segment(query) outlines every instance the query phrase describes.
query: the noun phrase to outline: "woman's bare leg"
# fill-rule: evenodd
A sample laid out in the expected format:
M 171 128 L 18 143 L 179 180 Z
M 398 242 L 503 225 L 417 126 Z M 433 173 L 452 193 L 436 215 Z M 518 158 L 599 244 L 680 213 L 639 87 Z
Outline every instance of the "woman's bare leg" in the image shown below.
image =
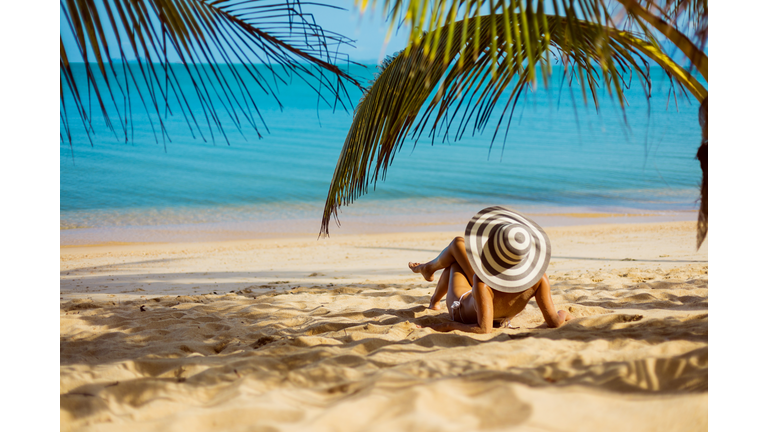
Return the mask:
M 429 309 L 436 310 L 440 310 L 440 302 L 445 296 L 448 291 L 450 278 L 450 271 L 443 271 L 438 281 L 436 289 L 430 301 Z
M 468 260 L 463 237 L 456 237 L 451 242 L 435 259 L 427 263 L 409 263 L 409 268 L 415 273 L 421 273 L 425 280 L 430 281 L 434 280 L 434 274 L 436 271 L 450 267 L 454 263 L 458 263 L 468 279 L 473 281 L 474 272 Z

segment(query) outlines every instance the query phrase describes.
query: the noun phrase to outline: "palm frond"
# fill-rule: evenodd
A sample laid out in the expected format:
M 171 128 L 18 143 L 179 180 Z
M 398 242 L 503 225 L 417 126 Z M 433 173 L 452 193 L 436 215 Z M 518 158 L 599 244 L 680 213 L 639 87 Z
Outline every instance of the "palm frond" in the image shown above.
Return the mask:
M 537 63 L 546 63 L 551 56 L 562 62 L 567 73 L 577 77 L 587 98 L 587 91 L 595 105 L 599 107 L 597 92 L 601 81 L 623 106 L 625 79 L 637 74 L 647 94 L 650 90 L 649 65 L 642 54 L 650 56 L 663 65 L 669 76 L 678 81 L 699 98 L 706 98 L 706 89 L 651 42 L 629 32 L 603 28 L 593 23 L 568 17 L 541 14 L 530 11 L 524 13 L 495 14 L 466 19 L 466 27 L 474 29 L 465 40 L 450 37 L 449 29 L 424 35 L 417 43 L 390 61 L 359 103 L 331 182 L 322 220 L 321 233 L 327 235 L 331 217 L 338 219 L 338 207 L 351 203 L 367 191 L 369 184 L 385 178 L 387 169 L 409 133 L 418 140 L 428 125 L 431 138 L 459 140 L 469 127 L 472 132 L 484 130 L 504 91 L 509 85 L 513 87 L 495 126 L 491 147 L 506 117 L 508 129 L 519 95 L 536 81 L 534 71 Z M 449 62 L 434 60 L 433 51 L 448 53 Z M 505 37 L 497 30 L 509 25 L 511 34 L 524 34 L 519 37 Z
M 128 121 L 134 110 L 131 93 L 138 97 L 141 107 L 150 118 L 156 141 L 170 139 L 163 115 L 171 112 L 171 102 L 175 101 L 195 137 L 195 131 L 206 140 L 200 123 L 204 121 L 213 140 L 215 128 L 227 139 L 221 120 L 227 116 L 239 129 L 246 124 L 261 138 L 260 125 L 268 131 L 248 83 L 254 83 L 269 96 L 277 99 L 275 86 L 292 74 L 308 82 L 326 104 L 345 109 L 353 107 L 344 84 L 362 85 L 342 68 L 352 62 L 340 52 L 340 48 L 353 42 L 344 36 L 324 30 L 314 20 L 312 14 L 304 13 L 300 0 L 60 0 L 60 10 L 66 24 L 62 26 L 60 46 L 60 115 L 71 146 L 68 115 L 74 108 L 91 138 L 93 131 L 91 105 L 93 95 L 107 127 L 118 137 L 118 132 L 128 142 Z M 77 57 L 84 62 L 86 82 L 78 84 L 70 62 Z M 196 101 L 202 108 L 204 120 L 196 117 L 190 105 Z M 65 48 L 65 40 L 74 40 L 77 46 L 75 56 Z M 74 100 L 74 107 L 65 107 L 65 92 Z M 264 76 L 257 64 L 266 64 L 271 76 Z M 179 61 L 183 68 L 169 67 L 172 60 Z M 180 83 L 189 79 L 192 90 Z
M 706 80 L 708 79 L 708 57 L 704 53 L 702 47 L 697 46 L 684 32 L 680 30 L 676 24 L 676 20 L 671 22 L 664 19 L 663 15 L 653 13 L 651 8 L 645 7 L 635 0 L 617 0 L 624 6 L 628 14 L 644 31 L 647 37 L 652 37 L 652 32 L 647 28 L 646 24 L 662 34 L 679 49 Z M 699 12 L 704 13 L 704 31 L 706 31 L 706 2 L 703 3 L 704 10 Z M 682 13 L 682 11 L 673 9 L 671 13 Z
M 675 28 L 686 34 L 687 37 L 692 40 L 699 49 L 703 51 L 708 39 L 708 0 L 644 0 L 639 2 L 642 7 L 653 13 L 658 15 L 665 21 L 673 24 Z
M 525 39 L 531 27 L 547 33 L 547 29 L 540 26 L 547 23 L 535 18 L 544 15 L 545 8 L 566 19 L 563 23 L 567 32 L 574 36 L 578 35 L 580 22 L 585 21 L 595 24 L 595 31 L 602 33 L 603 38 L 609 38 L 611 32 L 617 29 L 642 34 L 642 38 L 653 45 L 659 46 L 658 36 L 662 35 L 674 44 L 690 61 L 693 66 L 707 79 L 707 57 L 703 51 L 707 39 L 708 5 L 707 0 L 581 0 L 577 2 L 570 0 L 537 0 L 535 6 L 533 0 L 355 0 L 355 4 L 359 9 L 374 8 L 380 1 L 389 15 L 398 18 L 391 21 L 390 33 L 395 25 L 403 25 L 410 30 L 409 44 L 416 47 L 423 43 L 431 58 L 435 58 L 437 47 L 432 38 L 421 39 L 421 33 L 434 34 L 438 39 L 440 28 L 446 28 L 452 36 L 456 17 L 464 16 L 461 38 L 462 45 L 474 33 L 478 31 L 479 20 L 474 22 L 475 26 L 467 29 L 468 17 L 484 14 L 510 16 L 512 20 L 505 20 L 498 33 L 505 40 L 506 46 L 513 47 L 523 44 L 546 52 L 546 40 L 530 41 Z M 524 29 L 522 33 L 512 32 L 506 24 Z M 528 73 L 534 75 L 533 63 L 528 59 Z M 598 59 L 602 62 L 611 60 L 598 52 Z M 477 57 L 479 46 L 469 47 Z M 569 41 L 577 45 L 582 43 L 577 37 Z M 507 49 L 508 67 L 512 60 Z M 447 51 L 443 57 L 446 64 L 449 58 Z M 517 58 L 518 65 L 522 67 L 521 59 Z M 540 45 L 535 48 L 531 43 Z

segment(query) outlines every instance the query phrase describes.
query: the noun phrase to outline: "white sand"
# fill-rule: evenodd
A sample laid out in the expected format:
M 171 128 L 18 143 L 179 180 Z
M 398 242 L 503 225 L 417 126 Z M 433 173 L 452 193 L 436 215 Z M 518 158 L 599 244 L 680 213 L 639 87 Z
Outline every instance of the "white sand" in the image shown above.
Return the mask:
M 61 249 L 61 430 L 70 430 L 396 430 L 442 431 L 486 429 L 668 431 L 707 430 L 708 348 L 708 285 L 707 244 L 695 252 L 694 223 L 599 225 L 547 229 L 554 248 L 549 271 L 555 304 L 577 317 L 560 329 L 546 329 L 534 301 L 513 321 L 514 329 L 497 329 L 492 334 L 440 333 L 417 326 L 447 320 L 447 313 L 425 309 L 435 286 L 408 271 L 406 262 L 431 260 L 457 233 L 422 233 L 338 236 L 328 239 L 263 240 L 188 244 L 112 245 Z

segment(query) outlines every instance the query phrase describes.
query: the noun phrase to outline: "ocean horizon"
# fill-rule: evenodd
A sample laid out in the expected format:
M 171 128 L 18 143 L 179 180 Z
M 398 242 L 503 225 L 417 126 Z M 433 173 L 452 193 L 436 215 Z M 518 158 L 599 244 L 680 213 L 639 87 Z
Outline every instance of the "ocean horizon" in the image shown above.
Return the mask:
M 416 228 L 458 230 L 470 215 L 488 205 L 506 205 L 548 221 L 542 225 L 569 223 L 564 215 L 576 215 L 578 221 L 695 220 L 701 173 L 695 155 L 701 135 L 697 120 L 698 102 L 670 92 L 670 84 L 661 68 L 651 68 L 653 86 L 650 101 L 637 84 L 626 90 L 626 110 L 601 89 L 599 115 L 590 101 L 585 107 L 579 87 L 561 86 L 557 67 L 548 86 L 522 95 L 504 143 L 504 125 L 492 146 L 491 138 L 505 101 L 495 108 L 486 131 L 473 134 L 468 130 L 461 140 L 446 142 L 423 135 L 417 144 L 408 139 L 387 172 L 386 180 L 370 186 L 369 192 L 340 213 L 341 227 L 332 223 L 331 234 L 409 230 Z M 118 127 L 115 134 L 107 129 L 93 100 L 93 147 L 77 115 L 68 115 L 72 146 L 65 136 L 60 145 L 60 245 L 112 242 L 195 241 L 319 233 L 323 206 L 334 169 L 352 119 L 352 111 L 322 104 L 306 82 L 296 78 L 278 87 L 281 106 L 254 86 L 250 89 L 269 132 L 258 122 L 262 139 L 244 123 L 239 131 L 232 120 L 222 115 L 223 133 L 200 136 L 172 106 L 173 114 L 164 119 L 170 139 L 163 140 L 133 97 L 132 127 L 127 144 Z M 353 67 L 351 72 L 367 83 L 376 67 Z M 85 87 L 84 65 L 72 64 L 79 86 Z M 361 96 L 360 90 L 347 86 L 353 107 Z M 72 107 L 71 98 L 65 91 L 65 102 Z

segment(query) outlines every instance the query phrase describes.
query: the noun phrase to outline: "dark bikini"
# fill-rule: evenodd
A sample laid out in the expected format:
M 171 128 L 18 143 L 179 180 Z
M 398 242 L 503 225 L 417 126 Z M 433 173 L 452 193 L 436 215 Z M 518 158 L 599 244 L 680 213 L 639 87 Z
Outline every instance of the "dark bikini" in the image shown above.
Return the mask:
M 463 315 L 461 309 L 462 302 L 466 295 L 472 292 L 471 290 L 466 292 L 460 296 L 459 300 L 453 302 L 449 309 L 450 314 L 449 314 L 452 321 L 459 322 L 467 324 L 463 319 Z M 459 320 L 455 320 L 455 316 L 457 310 L 459 315 Z

